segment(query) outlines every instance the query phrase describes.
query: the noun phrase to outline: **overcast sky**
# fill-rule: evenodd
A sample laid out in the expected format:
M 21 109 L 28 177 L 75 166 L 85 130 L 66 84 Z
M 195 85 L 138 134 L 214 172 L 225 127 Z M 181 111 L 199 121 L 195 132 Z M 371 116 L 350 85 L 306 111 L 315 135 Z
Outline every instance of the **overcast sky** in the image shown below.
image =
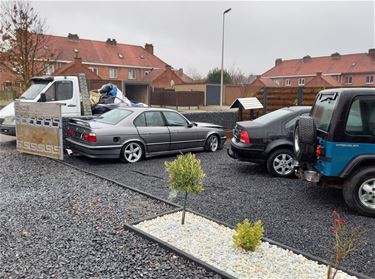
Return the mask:
M 261 74 L 273 66 L 276 58 L 280 57 L 284 59 L 301 58 L 306 55 L 317 56 L 329 55 L 337 51 L 342 54 L 367 52 L 369 48 L 375 48 L 375 38 L 374 1 L 316 2 L 297 1 L 289 2 L 279 1 L 275 2 L 263 1 L 236 2 L 78 2 L 32 2 L 32 4 L 47 21 L 49 34 L 65 36 L 70 32 L 79 34 L 80 38 L 102 40 L 114 38 L 121 43 L 143 45 L 147 42 L 153 44 L 156 55 L 176 68 L 184 68 L 185 73 L 194 70 L 204 75 L 212 68 L 221 66 L 222 12 L 228 8 L 233 8 L 225 17 L 225 68 L 238 68 L 247 73 Z

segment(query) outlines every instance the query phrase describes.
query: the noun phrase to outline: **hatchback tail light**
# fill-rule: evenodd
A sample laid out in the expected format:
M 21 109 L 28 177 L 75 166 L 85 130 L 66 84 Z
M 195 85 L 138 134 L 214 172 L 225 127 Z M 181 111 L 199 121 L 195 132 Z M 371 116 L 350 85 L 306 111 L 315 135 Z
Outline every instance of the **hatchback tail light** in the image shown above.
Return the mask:
M 96 142 L 97 140 L 97 138 L 95 133 L 91 133 L 87 134 L 83 134 L 82 136 L 82 139 L 85 141 L 92 142 Z
M 246 130 L 242 130 L 240 134 L 240 142 L 247 144 L 250 144 L 250 137 L 247 131 Z
M 75 131 L 69 128 L 67 130 L 67 134 L 68 136 L 72 136 L 75 135 Z

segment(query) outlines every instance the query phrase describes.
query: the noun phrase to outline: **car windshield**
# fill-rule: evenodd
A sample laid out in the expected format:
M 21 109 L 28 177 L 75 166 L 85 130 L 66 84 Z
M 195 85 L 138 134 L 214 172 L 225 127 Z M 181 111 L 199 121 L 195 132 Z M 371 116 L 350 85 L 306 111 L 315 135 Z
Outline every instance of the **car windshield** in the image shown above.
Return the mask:
M 261 124 L 265 124 L 269 123 L 286 115 L 292 113 L 292 111 L 287 109 L 281 109 L 271 112 L 253 120 L 253 122 Z
M 326 132 L 329 130 L 330 124 L 335 106 L 337 102 L 337 93 L 322 93 L 317 99 L 312 110 L 312 114 L 311 114 L 315 121 L 317 128 L 318 129 Z
M 106 123 L 108 124 L 115 125 L 127 117 L 132 113 L 132 111 L 123 109 L 114 109 L 110 111 L 103 114 L 99 118 L 95 119 L 98 122 Z
M 41 92 L 48 84 L 49 83 L 33 83 L 20 97 L 20 99 L 32 100 L 36 98 Z

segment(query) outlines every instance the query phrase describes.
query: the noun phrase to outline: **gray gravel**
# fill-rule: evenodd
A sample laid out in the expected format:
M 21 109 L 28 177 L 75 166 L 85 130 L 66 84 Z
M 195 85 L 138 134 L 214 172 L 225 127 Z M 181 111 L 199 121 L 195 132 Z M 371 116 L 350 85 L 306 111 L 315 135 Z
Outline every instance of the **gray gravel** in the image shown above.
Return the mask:
M 375 219 L 361 216 L 347 208 L 342 197 L 340 190 L 332 189 L 323 189 L 295 179 L 284 179 L 270 177 L 261 166 L 249 163 L 235 161 L 228 157 L 225 149 L 216 153 L 196 153 L 202 162 L 206 174 L 205 183 L 206 190 L 198 196 L 190 196 L 188 206 L 194 210 L 228 223 L 234 225 L 246 218 L 253 220 L 261 219 L 265 224 L 266 236 L 274 240 L 328 260 L 330 257 L 333 238 L 332 233 L 332 221 L 331 210 L 338 209 L 344 213 L 352 224 L 360 228 L 365 233 L 360 247 L 345 260 L 343 266 L 375 278 Z M 165 160 L 173 160 L 176 156 L 167 156 L 148 159 L 132 165 L 123 164 L 116 160 L 92 160 L 82 157 L 67 158 L 66 161 L 91 171 L 111 178 L 123 183 L 164 198 L 168 197 L 167 176 L 163 164 Z
M 135 234 L 124 230 L 122 224 L 164 212 L 174 208 L 93 176 L 87 175 L 46 158 L 17 153 L 14 149 L 15 141 L 0 141 L 0 278 L 203 278 L 220 277 L 211 273 L 182 258 Z

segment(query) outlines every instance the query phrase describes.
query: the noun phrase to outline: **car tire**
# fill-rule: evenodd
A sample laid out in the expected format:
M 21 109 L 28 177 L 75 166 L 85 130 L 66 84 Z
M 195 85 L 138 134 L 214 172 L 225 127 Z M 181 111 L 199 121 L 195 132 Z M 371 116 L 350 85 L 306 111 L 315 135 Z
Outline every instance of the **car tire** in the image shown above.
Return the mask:
M 213 134 L 209 136 L 205 143 L 204 150 L 208 152 L 214 152 L 218 150 L 220 146 L 219 137 L 217 135 Z
M 144 154 L 144 148 L 142 144 L 138 142 L 134 141 L 132 142 L 126 143 L 122 148 L 121 150 L 120 159 L 122 162 L 129 163 L 135 163 L 139 161 L 143 158 Z
M 290 178 L 295 176 L 294 171 L 294 155 L 292 150 L 288 149 L 278 149 L 274 151 L 268 156 L 266 164 L 268 173 L 272 175 L 273 176 L 286 178 Z
M 374 168 L 366 168 L 356 173 L 350 178 L 345 181 L 343 188 L 343 196 L 346 203 L 348 207 L 360 213 L 360 214 L 372 217 L 375 217 L 375 172 Z
M 308 116 L 301 116 L 296 123 L 294 134 L 293 139 L 294 137 L 294 153 L 296 160 L 301 163 L 306 162 L 311 162 L 314 160 L 315 156 L 316 132 L 316 126 L 314 121 L 312 117 Z

